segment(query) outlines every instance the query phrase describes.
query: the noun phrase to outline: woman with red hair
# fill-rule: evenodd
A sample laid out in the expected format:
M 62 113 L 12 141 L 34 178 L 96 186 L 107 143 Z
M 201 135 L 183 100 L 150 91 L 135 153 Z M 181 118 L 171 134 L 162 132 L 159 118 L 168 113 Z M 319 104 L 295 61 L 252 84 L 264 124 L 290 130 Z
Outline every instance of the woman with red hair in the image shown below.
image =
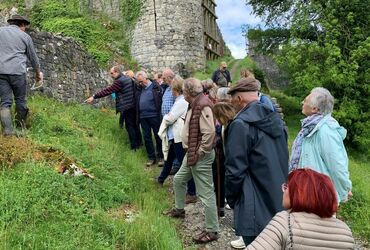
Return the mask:
M 289 175 L 287 183 L 282 185 L 283 197 L 283 207 L 288 210 L 277 213 L 261 233 L 246 249 L 340 249 L 354 249 L 354 240 L 350 229 L 346 224 L 333 216 L 336 212 L 338 207 L 337 196 L 335 189 L 330 179 L 327 175 L 321 174 L 311 169 L 304 168 L 292 171 Z

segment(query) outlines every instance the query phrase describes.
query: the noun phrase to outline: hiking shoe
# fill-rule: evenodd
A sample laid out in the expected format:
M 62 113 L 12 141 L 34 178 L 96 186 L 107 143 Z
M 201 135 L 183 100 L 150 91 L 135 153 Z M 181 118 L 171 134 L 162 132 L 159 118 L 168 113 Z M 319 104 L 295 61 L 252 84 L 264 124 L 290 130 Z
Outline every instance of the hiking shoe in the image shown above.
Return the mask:
M 185 211 L 186 210 L 182 209 L 173 208 L 163 214 L 173 218 L 185 218 Z
M 243 238 L 240 236 L 238 239 L 230 242 L 231 246 L 236 249 L 244 249 L 246 247 L 244 243 Z
M 210 232 L 204 231 L 199 234 L 193 237 L 193 241 L 197 244 L 205 244 L 213 241 L 218 239 L 219 237 L 217 232 Z
M 195 195 L 186 195 L 185 204 L 196 203 L 197 201 L 197 196 Z
M 177 167 L 173 166 L 169 174 L 170 175 L 175 175 L 178 171 L 180 169 L 176 166 Z
M 146 165 L 147 167 L 151 167 L 151 166 L 155 165 L 156 161 L 157 160 L 150 160 L 148 161 L 147 161 Z
M 164 165 L 164 159 L 162 158 L 158 160 L 158 167 L 163 167 Z

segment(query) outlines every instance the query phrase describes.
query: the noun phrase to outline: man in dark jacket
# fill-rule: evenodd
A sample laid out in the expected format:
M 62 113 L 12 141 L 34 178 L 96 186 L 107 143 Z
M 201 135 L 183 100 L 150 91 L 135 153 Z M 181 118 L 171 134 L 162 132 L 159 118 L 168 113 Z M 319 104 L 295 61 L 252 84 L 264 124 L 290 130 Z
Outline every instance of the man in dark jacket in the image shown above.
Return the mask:
M 227 69 L 227 65 L 226 62 L 221 62 L 220 65 L 219 69 L 214 72 L 212 76 L 212 79 L 215 84 L 219 87 L 226 87 L 230 86 L 231 82 L 231 78 L 230 73 Z
M 236 234 L 242 236 L 246 246 L 251 243 L 254 239 L 263 229 L 277 212 L 282 211 L 282 195 L 281 186 L 286 180 L 288 172 L 288 159 L 287 134 L 282 120 L 277 112 L 274 112 L 265 105 L 258 101 L 258 82 L 253 78 L 241 78 L 236 85 L 227 92 L 232 96 L 232 102 L 238 113 L 225 132 L 225 166 L 226 170 L 225 175 L 225 182 L 226 196 L 228 203 L 234 210 L 234 218 Z
M 148 79 L 147 75 L 144 71 L 140 71 L 136 73 L 136 78 L 140 86 L 137 100 L 137 104 L 139 112 L 140 122 L 143 131 L 145 146 L 149 160 L 146 164 L 148 167 L 158 163 L 159 166 L 163 165 L 163 159 L 162 144 L 161 140 L 158 135 L 158 133 L 161 121 L 162 90 L 162 88 L 154 81 Z M 156 151 L 154 148 L 152 137 L 152 131 L 156 142 Z
M 140 131 L 136 129 L 136 108 L 134 88 L 134 83 L 131 78 L 122 74 L 119 66 L 115 66 L 110 69 L 110 75 L 115 80 L 113 84 L 101 90 L 92 96 L 85 101 L 91 104 L 95 98 L 96 99 L 104 97 L 115 93 L 116 97 L 116 112 L 119 112 L 123 119 L 126 125 L 126 130 L 128 134 L 132 151 L 140 148 L 141 136 Z

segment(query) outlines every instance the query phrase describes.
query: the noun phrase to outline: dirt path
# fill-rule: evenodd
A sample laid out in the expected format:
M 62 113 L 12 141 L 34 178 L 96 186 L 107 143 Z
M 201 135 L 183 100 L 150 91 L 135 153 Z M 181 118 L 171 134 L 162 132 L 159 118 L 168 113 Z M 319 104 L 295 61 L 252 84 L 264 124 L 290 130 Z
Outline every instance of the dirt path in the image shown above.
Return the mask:
M 238 59 L 234 60 L 230 71 L 231 77 L 231 78 L 235 84 L 236 81 L 234 81 L 239 79 L 239 74 L 240 74 L 239 70 L 239 66 L 242 60 L 241 59 Z

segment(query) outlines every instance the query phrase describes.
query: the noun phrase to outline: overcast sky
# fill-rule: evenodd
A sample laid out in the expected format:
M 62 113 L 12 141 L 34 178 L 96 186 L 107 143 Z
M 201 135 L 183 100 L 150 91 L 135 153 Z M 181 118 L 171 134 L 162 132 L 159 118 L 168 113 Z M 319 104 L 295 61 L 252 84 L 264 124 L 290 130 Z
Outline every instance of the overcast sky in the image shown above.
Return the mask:
M 253 15 L 252 14 L 252 7 L 246 5 L 246 0 L 216 0 L 216 14 L 218 18 L 217 22 L 221 30 L 223 37 L 233 56 L 238 59 L 245 57 L 246 53 L 245 39 L 242 33 L 241 26 L 245 24 L 253 25 L 261 24 L 261 20 Z

